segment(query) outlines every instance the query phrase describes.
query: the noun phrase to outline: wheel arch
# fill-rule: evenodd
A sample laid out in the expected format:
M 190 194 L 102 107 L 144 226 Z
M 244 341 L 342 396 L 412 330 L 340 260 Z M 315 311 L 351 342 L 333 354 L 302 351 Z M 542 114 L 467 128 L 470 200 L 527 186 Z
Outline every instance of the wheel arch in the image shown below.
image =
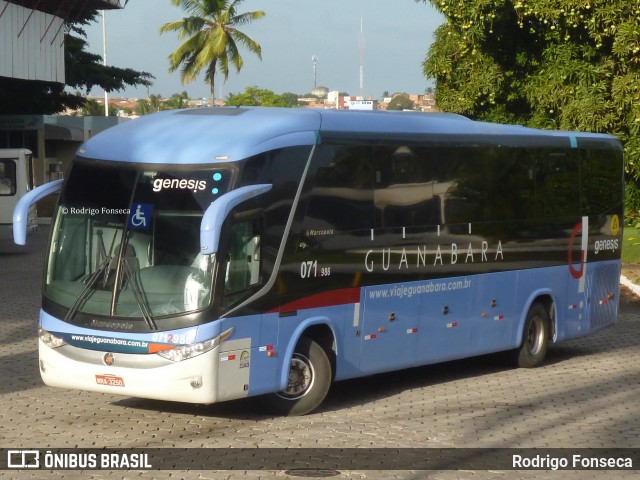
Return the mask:
M 332 370 L 332 378 L 335 378 L 336 368 L 336 358 L 338 354 L 337 339 L 334 327 L 328 317 L 322 316 L 317 317 L 311 317 L 300 323 L 292 334 L 285 351 L 282 366 L 279 389 L 287 388 L 288 379 L 289 364 L 293 356 L 294 351 L 301 338 L 305 337 L 315 341 L 323 348 L 328 355 Z
M 532 306 L 536 303 L 540 303 L 547 312 L 550 321 L 549 330 L 549 339 L 554 342 L 557 338 L 557 303 L 552 291 L 549 289 L 540 289 L 533 292 L 525 302 L 524 307 L 521 311 L 518 325 L 517 334 L 515 339 L 516 347 L 522 342 L 525 324 L 527 316 Z

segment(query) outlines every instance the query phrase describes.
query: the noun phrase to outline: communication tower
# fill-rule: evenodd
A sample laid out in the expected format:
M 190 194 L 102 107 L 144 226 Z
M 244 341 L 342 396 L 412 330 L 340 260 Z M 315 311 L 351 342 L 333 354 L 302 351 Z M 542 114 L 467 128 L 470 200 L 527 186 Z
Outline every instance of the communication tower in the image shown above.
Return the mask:
M 363 20 L 361 15 L 360 24 L 359 50 L 360 52 L 360 96 L 364 99 L 364 50 L 365 46 L 364 41 L 363 24 Z

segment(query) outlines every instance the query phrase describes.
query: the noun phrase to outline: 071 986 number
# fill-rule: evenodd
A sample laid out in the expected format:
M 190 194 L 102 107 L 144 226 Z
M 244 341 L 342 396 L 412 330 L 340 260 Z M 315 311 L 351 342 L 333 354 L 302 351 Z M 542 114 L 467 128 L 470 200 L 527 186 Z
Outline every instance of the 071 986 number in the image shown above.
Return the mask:
M 317 260 L 312 260 L 308 261 L 301 262 L 300 267 L 300 274 L 301 278 L 308 278 L 325 277 L 330 275 L 331 273 L 330 267 L 319 267 Z

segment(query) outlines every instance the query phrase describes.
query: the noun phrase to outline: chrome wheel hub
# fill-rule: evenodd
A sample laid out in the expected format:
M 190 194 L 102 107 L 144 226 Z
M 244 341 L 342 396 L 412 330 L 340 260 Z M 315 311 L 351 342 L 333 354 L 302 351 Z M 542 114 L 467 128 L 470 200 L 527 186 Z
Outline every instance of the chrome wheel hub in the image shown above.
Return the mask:
M 296 353 L 291 361 L 288 379 L 288 384 L 285 390 L 277 394 L 281 397 L 290 400 L 294 400 L 303 397 L 309 390 L 313 384 L 314 378 L 313 369 L 308 359 L 302 355 Z

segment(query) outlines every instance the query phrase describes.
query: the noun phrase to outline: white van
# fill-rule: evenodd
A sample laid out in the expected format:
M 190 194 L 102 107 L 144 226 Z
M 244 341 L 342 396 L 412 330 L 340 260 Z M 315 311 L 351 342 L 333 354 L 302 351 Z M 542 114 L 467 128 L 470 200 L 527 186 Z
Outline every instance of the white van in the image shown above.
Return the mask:
M 34 183 L 32 151 L 25 149 L 0 149 L 0 240 L 12 239 L 12 220 L 14 208 L 21 197 L 33 188 Z M 32 233 L 37 230 L 36 215 L 35 207 L 30 207 L 27 225 L 27 233 Z

